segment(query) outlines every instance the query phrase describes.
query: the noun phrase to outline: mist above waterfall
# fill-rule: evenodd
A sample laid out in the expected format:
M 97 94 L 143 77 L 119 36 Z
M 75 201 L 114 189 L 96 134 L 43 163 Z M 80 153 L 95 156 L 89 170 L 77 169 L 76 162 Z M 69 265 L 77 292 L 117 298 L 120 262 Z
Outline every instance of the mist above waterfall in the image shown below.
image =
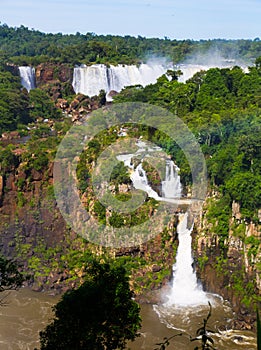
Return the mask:
M 183 74 L 179 79 L 180 82 L 185 82 L 198 72 L 202 70 L 207 70 L 211 68 L 231 68 L 235 66 L 239 66 L 246 71 L 251 62 L 243 62 L 239 57 L 236 52 L 231 52 L 226 56 L 222 54 L 216 47 L 214 47 L 205 52 L 199 51 L 195 52 L 186 59 L 180 63 L 175 66 L 174 69 L 180 69 Z

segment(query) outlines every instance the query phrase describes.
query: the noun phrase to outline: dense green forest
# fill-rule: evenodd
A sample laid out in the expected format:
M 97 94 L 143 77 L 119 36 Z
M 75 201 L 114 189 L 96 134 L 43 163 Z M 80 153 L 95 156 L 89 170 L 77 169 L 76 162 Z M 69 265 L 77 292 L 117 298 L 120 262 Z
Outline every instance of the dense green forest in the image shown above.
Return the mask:
M 45 85 L 27 92 L 21 85 L 19 74 L 15 71 L 16 65 L 37 65 L 41 63 L 66 64 L 72 68 L 76 63 L 137 64 L 151 57 L 163 57 L 175 64 L 213 50 L 228 59 L 238 58 L 249 64 L 248 72 L 237 66 L 230 68 L 214 68 L 197 73 L 185 83 L 177 81 L 181 72 L 170 70 L 159 78 L 156 83 L 143 87 L 139 85 L 126 87 L 114 97 L 114 104 L 125 102 L 142 102 L 163 107 L 183 120 L 194 134 L 206 159 L 208 172 L 208 199 L 204 215 L 211 227 L 210 232 L 217 236 L 219 254 L 215 259 L 214 269 L 227 277 L 227 284 L 241 299 L 249 308 L 260 301 L 255 278 L 248 277 L 244 267 L 237 274 L 225 275 L 229 271 L 228 242 L 230 232 L 248 247 L 247 256 L 253 260 L 251 267 L 254 272 L 261 267 L 258 256 L 260 248 L 259 237 L 245 234 L 247 225 L 252 224 L 260 228 L 261 179 L 261 42 L 258 37 L 254 40 L 203 40 L 199 41 L 162 39 L 125 36 L 99 35 L 92 33 L 70 35 L 42 33 L 25 27 L 11 28 L 4 24 L 0 26 L 0 134 L 4 134 L 0 142 L 0 175 L 4 189 L 0 196 L 0 206 L 4 202 L 4 198 L 12 189 L 8 184 L 9 178 L 13 176 L 17 200 L 16 214 L 26 204 L 37 213 L 39 205 L 28 194 L 32 190 L 35 177 L 41 184 L 41 191 L 46 194 L 48 206 L 54 199 L 53 187 L 48 176 L 58 146 L 66 132 L 74 124 L 70 114 L 58 107 L 56 97 L 50 92 L 52 87 Z M 27 266 L 36 277 L 45 278 L 57 269 L 69 271 L 67 277 L 70 282 L 77 280 L 77 273 L 86 263 L 86 257 L 93 248 L 86 249 L 86 241 L 66 242 L 64 250 L 62 246 L 51 247 L 41 241 L 34 246 L 19 237 L 17 233 L 12 244 L 19 259 L 27 261 Z M 142 209 L 129 216 L 113 213 L 108 220 L 104 206 L 92 198 L 90 182 L 92 168 L 100 153 L 120 138 L 111 130 L 106 130 L 91 141 L 81 156 L 77 169 L 78 187 L 80 193 L 98 221 L 116 227 L 137 225 L 155 210 L 157 202 L 147 198 Z M 137 293 L 146 289 L 162 286 L 162 281 L 170 276 L 170 267 L 166 266 L 167 254 L 175 255 L 177 243 L 167 231 L 161 232 L 159 253 L 153 246 L 160 268 L 156 278 L 151 270 L 146 276 L 137 274 L 132 287 Z M 164 149 L 180 168 L 181 179 L 185 195 L 191 185 L 191 170 L 184 154 L 172 140 L 157 130 L 144 127 L 139 130 L 129 130 L 129 135 L 139 137 L 138 132 Z M 117 200 L 127 201 L 131 193 L 120 193 L 119 186 L 130 184 L 129 173 L 122 163 L 114 171 L 111 178 Z M 122 255 L 117 259 L 124 264 L 129 275 L 152 262 L 154 256 Z M 69 89 L 65 91 L 61 89 L 61 96 L 69 106 L 75 105 L 75 101 L 88 105 L 83 95 L 77 96 Z M 231 225 L 232 203 L 239 203 L 241 219 Z M 28 140 L 18 145 L 5 141 L 13 130 L 17 139 L 28 136 Z M 106 105 L 104 90 L 95 99 L 98 107 Z M 147 165 L 148 178 L 159 181 L 154 171 Z M 209 258 L 207 254 L 197 261 L 202 269 Z M 33 249 L 34 254 L 28 255 L 29 249 Z
M 140 86 L 128 87 L 115 97 L 115 102 L 139 101 L 158 105 L 166 108 L 183 119 L 194 133 L 207 159 L 210 182 L 214 186 L 218 186 L 233 199 L 240 203 L 246 217 L 251 218 L 256 214 L 261 201 L 260 185 L 261 181 L 260 173 L 261 141 L 260 123 L 261 93 L 261 66 L 259 57 L 254 67 L 249 68 L 249 73 L 244 73 L 239 66 L 232 69 L 220 69 L 216 68 L 210 69 L 206 72 L 200 72 L 196 74 L 184 84 L 177 81 L 176 74 L 170 81 L 165 75 L 158 79 L 157 83 L 144 88 Z M 159 137 L 159 143 L 167 149 L 177 161 L 180 166 L 184 184 L 190 178 L 184 166 L 185 160 L 167 140 Z M 158 139 L 155 134 L 153 140 Z M 173 77 L 172 71 L 168 73 Z
M 35 65 L 47 61 L 76 64 L 83 63 L 87 64 L 96 63 L 106 63 L 111 64 L 116 63 L 131 64 L 146 60 L 151 57 L 162 57 L 167 59 L 174 63 L 177 63 L 185 59 L 198 53 L 203 54 L 211 49 L 217 51 L 225 58 L 229 59 L 238 57 L 247 62 L 253 62 L 253 60 L 261 55 L 261 46 L 259 37 L 253 40 L 221 40 L 223 39 L 194 41 L 192 40 L 171 40 L 167 37 L 164 39 L 126 36 L 100 35 L 88 32 L 83 34 L 79 33 L 69 35 L 65 35 L 61 33 L 55 34 L 50 33 L 48 34 L 21 26 L 17 28 L 8 27 L 5 23 L 0 26 L 0 58 L 20 65 L 27 64 Z

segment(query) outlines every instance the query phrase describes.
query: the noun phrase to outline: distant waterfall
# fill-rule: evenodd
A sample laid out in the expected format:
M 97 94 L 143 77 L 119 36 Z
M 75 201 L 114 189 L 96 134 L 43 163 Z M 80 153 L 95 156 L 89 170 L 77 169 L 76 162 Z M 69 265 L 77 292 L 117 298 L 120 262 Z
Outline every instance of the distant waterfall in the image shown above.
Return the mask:
M 179 169 L 172 160 L 167 160 L 166 163 L 166 172 L 165 179 L 162 183 L 162 196 L 165 198 L 180 198 L 182 190 L 181 182 L 180 181 L 180 177 L 178 174 Z
M 157 79 L 167 71 L 167 68 L 159 64 L 142 64 L 138 67 L 134 65 L 121 65 L 108 67 L 102 64 L 94 64 L 96 65 L 88 66 L 83 65 L 74 68 L 73 81 L 72 85 L 76 94 L 81 93 L 90 96 L 98 95 L 101 89 L 107 92 L 114 90 L 118 92 L 126 86 L 137 85 L 145 86 L 152 83 L 155 83 Z
M 181 82 L 185 83 L 188 79 L 192 78 L 196 73 L 202 71 L 206 71 L 216 66 L 207 65 L 193 64 L 182 64 L 174 68 L 177 69 L 181 70 L 183 74 L 179 77 L 178 81 Z
M 117 159 L 124 162 L 125 166 L 129 167 L 133 171 L 130 177 L 134 188 L 137 189 L 142 190 L 147 193 L 148 196 L 156 200 L 161 201 L 170 201 L 175 198 L 181 198 L 182 189 L 181 182 L 180 183 L 179 169 L 172 160 L 166 159 L 165 174 L 165 179 L 161 182 L 162 188 L 162 196 L 159 196 L 157 192 L 149 185 L 146 173 L 142 166 L 142 159 L 135 169 L 131 159 L 136 156 L 139 156 L 141 152 L 148 155 L 151 153 L 155 153 L 161 149 L 157 146 L 148 146 L 145 142 L 139 141 L 135 144 L 139 147 L 135 154 L 126 154 L 118 155 Z
M 28 92 L 32 89 L 36 88 L 35 77 L 35 70 L 33 67 L 27 66 L 20 66 L 19 69 L 19 71 L 21 79 L 21 83 L 23 87 L 27 89 Z
M 188 212 L 179 216 L 180 221 L 179 222 L 177 229 L 179 241 L 178 249 L 176 257 L 176 262 L 173 268 L 173 283 L 171 291 L 167 305 L 185 306 L 194 305 L 203 305 L 208 303 L 208 299 L 205 293 L 202 289 L 201 285 L 198 284 L 196 274 L 193 269 L 192 263 L 193 265 L 192 249 L 191 245 L 192 241 L 191 233 L 193 229 L 193 225 L 189 230 L 188 226 Z
M 188 79 L 192 78 L 195 74 L 201 71 L 206 71 L 212 68 L 231 68 L 236 65 L 240 66 L 244 71 L 244 72 L 248 72 L 248 68 L 240 63 L 233 60 L 229 61 L 230 60 L 221 59 L 217 59 L 215 62 L 215 56 L 212 61 L 212 63 L 210 59 L 209 63 L 201 64 L 193 63 L 189 63 L 179 64 L 173 67 L 174 70 L 181 70 L 183 74 L 179 77 L 178 81 L 181 82 L 185 83 Z

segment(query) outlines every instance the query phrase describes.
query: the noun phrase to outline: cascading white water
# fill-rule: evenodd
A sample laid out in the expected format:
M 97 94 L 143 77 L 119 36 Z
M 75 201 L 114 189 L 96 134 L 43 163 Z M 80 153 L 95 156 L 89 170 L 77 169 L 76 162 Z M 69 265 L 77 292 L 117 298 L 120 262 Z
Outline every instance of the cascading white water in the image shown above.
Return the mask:
M 73 81 L 72 85 L 76 94 L 81 93 L 90 96 L 98 95 L 101 89 L 107 92 L 114 90 L 118 92 L 126 86 L 137 85 L 145 86 L 152 83 L 155 83 L 157 79 L 166 72 L 168 68 L 160 64 L 142 64 L 138 67 L 134 65 L 121 65 L 108 67 L 102 64 L 94 64 L 96 65 L 88 66 L 83 65 L 74 68 Z
M 204 64 L 189 63 L 181 64 L 178 65 L 173 68 L 175 70 L 181 70 L 183 74 L 179 77 L 178 81 L 181 82 L 185 83 L 188 79 L 192 78 L 195 74 L 201 71 L 206 71 L 212 68 L 231 68 L 236 65 L 240 66 L 246 73 L 249 69 L 244 65 L 240 64 L 239 62 L 226 60 L 220 58 L 216 60 L 214 59 L 213 58 L 212 63 L 210 59 L 209 62 Z
M 191 64 L 182 64 L 178 66 L 175 68 L 181 70 L 183 74 L 179 77 L 178 81 L 181 82 L 185 83 L 188 79 L 192 78 L 196 73 L 202 71 L 206 71 L 210 69 L 211 68 L 215 67 L 215 65 L 213 66 L 209 65 Z
M 141 64 L 140 66 L 132 65 L 116 65 L 118 66 L 111 65 L 108 67 L 103 64 L 95 64 L 90 66 L 82 65 L 74 68 L 73 80 L 72 85 L 76 94 L 79 93 L 90 96 L 98 95 L 101 90 L 105 90 L 106 93 L 113 91 L 120 91 L 127 86 L 140 85 L 144 86 L 155 83 L 158 78 L 167 72 L 168 69 L 181 70 L 183 74 L 178 78 L 179 82 L 185 82 L 196 73 L 202 70 L 207 70 L 214 67 L 221 68 L 230 68 L 234 66 L 236 62 L 230 62 L 223 59 L 217 59 L 208 64 L 192 64 L 188 63 L 175 66 L 159 64 L 160 63 L 153 63 Z M 111 97 L 107 95 L 107 101 L 111 100 Z
M 167 160 L 166 163 L 166 172 L 165 179 L 162 183 L 162 196 L 165 198 L 180 198 L 182 190 L 181 182 L 180 181 L 180 176 L 178 175 L 179 169 L 172 160 Z
M 142 163 L 140 163 L 136 168 L 134 172 L 132 173 L 131 178 L 133 185 L 135 189 L 139 189 L 145 191 L 148 195 L 150 197 L 155 199 L 156 200 L 160 200 L 160 198 L 157 193 L 157 192 L 152 189 L 150 185 L 149 187 L 148 180 L 146 174 L 146 173 L 142 167 Z
M 21 79 L 21 83 L 23 87 L 27 89 L 28 92 L 32 89 L 36 88 L 35 77 L 35 70 L 33 67 L 27 66 L 20 66 L 19 69 L 19 71 Z
M 173 282 L 166 306 L 174 305 L 179 307 L 190 306 L 206 305 L 208 303 L 208 299 L 200 284 L 197 281 L 196 274 L 193 269 L 192 245 L 191 247 L 192 240 L 191 233 L 193 229 L 193 225 L 189 230 L 188 225 L 188 213 L 179 215 L 179 223 L 177 229 L 179 240 L 176 262 L 173 268 Z M 133 171 L 131 178 L 134 188 L 142 190 L 146 192 L 148 196 L 160 201 L 172 202 L 172 198 L 180 198 L 182 190 L 182 188 L 179 174 L 178 176 L 179 169 L 174 162 L 168 159 L 166 161 L 166 168 L 165 179 L 162 183 L 162 198 L 150 186 L 145 172 L 142 166 L 142 160 L 135 169 L 131 161 L 134 154 L 117 155 L 118 160 L 124 161 L 125 165 L 132 169 Z M 146 152 L 146 143 L 137 143 L 139 149 L 135 154 L 136 156 L 142 152 Z
M 143 152 L 143 156 L 148 156 L 153 153 L 161 151 L 160 147 L 153 145 L 149 145 L 144 142 L 139 140 L 136 144 L 139 147 L 135 154 L 126 154 L 118 155 L 117 159 L 124 162 L 125 166 L 129 167 L 133 171 L 130 177 L 134 188 L 146 192 L 148 196 L 156 200 L 161 201 L 171 201 L 171 199 L 180 198 L 182 191 L 181 181 L 180 183 L 179 169 L 172 160 L 166 159 L 165 176 L 165 180 L 162 181 L 162 196 L 159 196 L 157 192 L 150 187 L 152 186 L 149 185 L 146 173 L 142 166 L 142 159 L 135 169 L 131 159 L 135 156 L 140 156 Z
M 188 224 L 188 213 L 180 214 L 180 220 L 177 229 L 179 241 L 178 249 L 176 257 L 176 262 L 173 268 L 173 282 L 172 286 L 171 291 L 168 297 L 169 298 L 166 304 L 167 305 L 183 306 L 204 305 L 208 303 L 208 299 L 205 292 L 203 291 L 201 285 L 197 281 L 196 273 L 194 272 L 192 264 L 193 264 L 193 260 L 191 246 L 192 240 L 191 233 L 193 229 L 193 225 L 189 230 L 187 226 Z

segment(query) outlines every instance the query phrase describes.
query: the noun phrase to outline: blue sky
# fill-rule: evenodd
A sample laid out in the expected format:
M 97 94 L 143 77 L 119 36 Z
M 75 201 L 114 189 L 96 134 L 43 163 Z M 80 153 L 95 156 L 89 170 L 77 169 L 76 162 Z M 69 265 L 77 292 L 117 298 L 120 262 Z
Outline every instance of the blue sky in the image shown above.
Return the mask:
M 194 39 L 229 38 L 233 39 L 240 38 L 252 38 L 261 37 L 261 0 L 134 0 L 130 1 L 120 0 L 6 0 L 0 0 L 0 21 L 11 26 L 18 26 L 22 24 L 27 27 L 37 29 L 45 32 L 80 33 L 92 32 L 99 34 L 140 35 L 147 37 L 168 37 L 172 39 Z

